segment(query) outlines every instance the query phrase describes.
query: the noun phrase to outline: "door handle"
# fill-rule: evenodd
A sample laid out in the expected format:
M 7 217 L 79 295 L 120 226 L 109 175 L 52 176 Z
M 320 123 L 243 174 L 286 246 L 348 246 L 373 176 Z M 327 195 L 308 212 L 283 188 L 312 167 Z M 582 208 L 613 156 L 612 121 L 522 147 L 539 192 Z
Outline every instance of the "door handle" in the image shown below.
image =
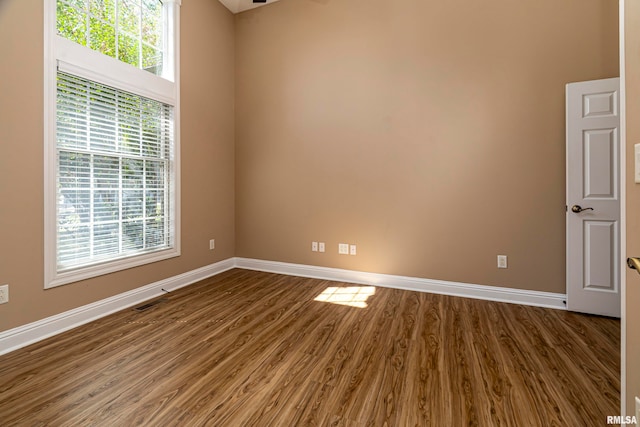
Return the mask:
M 594 211 L 593 207 L 583 208 L 579 205 L 573 205 L 571 209 L 573 213 L 578 213 L 589 210 Z
M 627 259 L 627 264 L 630 269 L 632 269 L 636 270 L 640 275 L 640 258 L 634 257 L 630 257 L 628 258 Z

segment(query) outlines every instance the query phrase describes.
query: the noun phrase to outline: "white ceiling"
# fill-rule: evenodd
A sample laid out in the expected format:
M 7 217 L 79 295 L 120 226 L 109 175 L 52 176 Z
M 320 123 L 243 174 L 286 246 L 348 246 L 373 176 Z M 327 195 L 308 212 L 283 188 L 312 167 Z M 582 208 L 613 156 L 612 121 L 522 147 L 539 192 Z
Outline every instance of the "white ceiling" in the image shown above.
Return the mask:
M 253 0 L 218 0 L 223 4 L 233 13 L 238 13 L 247 10 L 267 5 L 274 2 L 278 1 L 280 0 L 269 0 L 265 3 L 253 3 Z

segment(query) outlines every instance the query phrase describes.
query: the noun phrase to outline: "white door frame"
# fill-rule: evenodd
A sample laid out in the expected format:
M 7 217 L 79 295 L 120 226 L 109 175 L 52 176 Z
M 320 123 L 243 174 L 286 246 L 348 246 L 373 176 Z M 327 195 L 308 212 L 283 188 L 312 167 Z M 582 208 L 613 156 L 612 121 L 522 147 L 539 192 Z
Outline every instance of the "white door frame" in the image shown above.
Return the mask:
M 619 145 L 620 153 L 620 240 L 620 267 L 621 271 L 620 278 L 621 302 L 621 411 L 621 415 L 626 415 L 626 373 L 626 262 L 626 147 L 626 88 L 625 57 L 625 0 L 619 0 L 619 30 L 620 104 L 619 108 L 620 114 L 620 141 Z

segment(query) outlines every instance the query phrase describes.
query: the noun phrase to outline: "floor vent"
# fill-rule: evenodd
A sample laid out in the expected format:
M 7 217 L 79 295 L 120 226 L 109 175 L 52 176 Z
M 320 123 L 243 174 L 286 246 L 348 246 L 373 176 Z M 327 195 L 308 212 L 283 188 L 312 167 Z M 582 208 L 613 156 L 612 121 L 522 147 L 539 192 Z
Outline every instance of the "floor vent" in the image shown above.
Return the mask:
M 168 300 L 165 298 L 159 298 L 161 299 L 154 300 L 134 308 L 134 311 L 141 312 L 145 311 L 154 306 L 163 302 L 165 302 Z

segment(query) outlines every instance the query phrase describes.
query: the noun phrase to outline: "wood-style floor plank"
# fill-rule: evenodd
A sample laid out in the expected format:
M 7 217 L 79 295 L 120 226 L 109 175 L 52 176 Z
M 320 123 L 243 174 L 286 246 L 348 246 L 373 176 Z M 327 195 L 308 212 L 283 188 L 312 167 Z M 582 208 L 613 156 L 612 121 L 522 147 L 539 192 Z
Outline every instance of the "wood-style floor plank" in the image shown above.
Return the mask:
M 375 287 L 364 308 L 314 300 L 327 288 L 338 287 L 344 292 L 356 285 L 241 270 L 233 270 L 166 295 L 160 303 L 143 312 L 126 310 L 0 357 L 0 426 L 377 426 L 605 426 L 606 416 L 618 414 L 620 399 L 620 324 L 617 320 L 546 309 Z

